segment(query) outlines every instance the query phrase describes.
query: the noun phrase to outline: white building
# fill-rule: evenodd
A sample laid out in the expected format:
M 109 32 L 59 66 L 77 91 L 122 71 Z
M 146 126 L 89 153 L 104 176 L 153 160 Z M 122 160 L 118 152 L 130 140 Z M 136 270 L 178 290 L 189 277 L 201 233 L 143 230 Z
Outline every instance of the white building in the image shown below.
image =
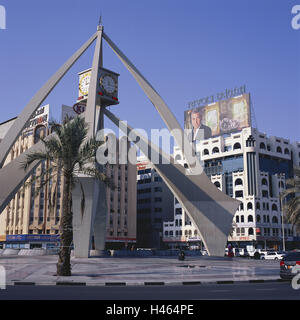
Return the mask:
M 282 239 L 281 208 L 279 194 L 285 187 L 285 180 L 293 176 L 293 166 L 300 166 L 300 143 L 291 144 L 289 140 L 276 137 L 268 137 L 254 128 L 248 127 L 237 133 L 233 133 L 227 136 L 220 136 L 196 142 L 196 148 L 197 156 L 204 162 L 205 172 L 216 186 L 228 195 L 242 201 L 239 209 L 234 216 L 232 232 L 227 241 L 243 246 L 252 244 L 263 247 L 277 248 L 281 247 Z M 174 221 L 164 222 L 164 242 L 175 245 L 199 242 L 199 231 L 192 224 L 186 224 L 187 219 L 184 211 L 179 204 L 175 204 Z M 299 241 L 291 225 L 284 225 L 284 232 L 288 247 L 296 246 L 294 241 Z M 174 147 L 174 158 L 180 163 L 185 164 L 180 148 Z

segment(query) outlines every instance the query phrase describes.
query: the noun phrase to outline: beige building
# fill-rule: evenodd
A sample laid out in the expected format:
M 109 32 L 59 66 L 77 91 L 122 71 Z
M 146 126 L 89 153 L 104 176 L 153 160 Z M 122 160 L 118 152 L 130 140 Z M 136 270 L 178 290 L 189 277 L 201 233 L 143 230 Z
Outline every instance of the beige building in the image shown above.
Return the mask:
M 106 196 L 108 212 L 106 243 L 107 249 L 117 249 L 130 248 L 136 244 L 136 219 L 137 221 L 136 206 L 137 201 L 136 196 L 136 184 L 137 171 L 135 165 L 128 162 L 128 164 L 119 164 L 119 154 L 117 151 L 117 164 L 110 164 L 106 165 L 105 170 L 106 175 L 110 178 L 113 183 L 115 188 L 111 189 L 107 188 Z M 119 140 L 117 140 L 117 150 L 119 150 Z M 130 143 L 127 142 L 127 151 L 130 147 Z
M 62 196 L 62 182 L 60 176 L 56 181 L 50 181 L 38 192 L 40 188 L 41 179 L 37 179 L 32 185 L 23 186 L 0 215 L 0 242 L 5 243 L 6 247 L 22 248 L 45 247 L 50 247 L 57 244 L 57 236 L 59 231 L 60 211 Z M 49 104 L 39 108 L 16 141 L 9 154 L 6 159 L 5 164 L 16 158 L 37 142 L 40 138 L 49 134 L 49 129 L 48 125 L 49 117 Z M 35 179 L 35 175 L 40 176 L 42 172 L 46 172 L 49 168 L 50 163 L 43 162 L 35 169 L 34 173 L 30 179 Z M 13 123 L 14 118 L 0 125 L 1 139 L 5 134 Z M 51 189 L 57 184 L 58 188 L 55 197 L 52 201 L 53 205 L 49 207 L 49 198 L 51 193 Z M 1 187 L 5 186 L 1 180 Z
M 0 215 L 0 247 L 25 248 L 32 248 L 36 247 L 51 248 L 59 245 L 58 238 L 62 204 L 63 186 L 63 177 L 58 174 L 57 178 L 49 182 L 39 191 L 39 187 L 42 179 L 38 179 L 32 184 L 22 188 L 19 191 Z M 136 242 L 136 165 L 121 165 L 117 164 L 106 166 L 106 174 L 114 180 L 114 184 L 117 188 L 114 190 L 107 189 L 107 203 L 108 207 L 107 218 L 107 248 L 121 248 L 129 246 Z M 48 125 L 49 113 L 49 105 L 39 108 L 24 130 L 15 143 L 6 160 L 5 164 L 18 157 L 20 154 L 28 149 L 38 141 L 40 136 L 44 136 L 50 134 L 50 129 Z M 0 124 L 0 142 L 15 120 L 15 118 Z M 35 169 L 33 176 L 29 179 L 34 179 L 35 173 L 39 177 L 42 172 L 48 171 L 51 163 L 43 162 Z M 1 181 L 0 188 L 5 187 L 5 183 Z M 58 189 L 54 194 L 54 188 Z

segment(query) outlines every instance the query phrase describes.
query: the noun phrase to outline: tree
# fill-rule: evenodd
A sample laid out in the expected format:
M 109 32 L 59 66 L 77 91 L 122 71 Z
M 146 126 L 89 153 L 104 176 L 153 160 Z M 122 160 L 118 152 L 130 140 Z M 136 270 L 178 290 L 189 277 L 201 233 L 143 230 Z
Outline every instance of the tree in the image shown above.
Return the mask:
M 21 164 L 25 171 L 33 162 L 47 161 L 51 165 L 39 175 L 32 178 L 29 184 L 34 184 L 37 180 L 39 187 L 37 188 L 36 195 L 49 181 L 56 182 L 53 186 L 52 194 L 57 193 L 57 178 L 60 173 L 64 177 L 63 191 L 63 205 L 60 224 L 60 245 L 59 256 L 57 266 L 57 276 L 71 276 L 71 264 L 70 260 L 71 252 L 71 247 L 73 240 L 73 229 L 72 222 L 73 218 L 72 205 L 72 191 L 76 182 L 81 182 L 76 178 L 78 174 L 82 174 L 91 176 L 109 185 L 109 181 L 104 174 L 95 165 L 95 158 L 96 152 L 101 143 L 94 138 L 87 138 L 88 126 L 83 118 L 77 117 L 71 121 L 67 117 L 63 125 L 53 122 L 51 125 L 53 135 L 41 139 L 44 146 L 44 151 L 33 152 L 28 154 L 24 163 Z M 81 209 L 82 216 L 84 212 L 84 191 L 80 183 L 82 191 Z M 53 204 L 50 196 L 49 201 L 50 208 Z
M 296 228 L 297 232 L 300 232 L 300 168 L 295 166 L 294 171 L 294 178 L 288 179 L 286 182 L 286 189 L 282 192 L 281 197 L 282 199 L 286 199 L 286 203 L 283 207 L 283 211 L 285 215 L 287 222 L 291 224 Z

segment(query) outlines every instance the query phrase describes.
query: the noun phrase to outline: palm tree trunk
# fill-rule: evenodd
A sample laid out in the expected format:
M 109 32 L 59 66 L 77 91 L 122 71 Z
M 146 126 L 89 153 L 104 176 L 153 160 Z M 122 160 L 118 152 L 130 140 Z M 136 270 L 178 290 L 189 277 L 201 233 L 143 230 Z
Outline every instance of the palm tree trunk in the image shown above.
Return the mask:
M 65 178 L 63 200 L 63 207 L 61 220 L 60 227 L 60 246 L 59 257 L 57 265 L 57 276 L 71 276 L 71 265 L 70 261 L 71 251 L 71 246 L 73 239 L 72 214 L 71 202 L 72 198 L 72 192 L 71 177 L 65 174 Z

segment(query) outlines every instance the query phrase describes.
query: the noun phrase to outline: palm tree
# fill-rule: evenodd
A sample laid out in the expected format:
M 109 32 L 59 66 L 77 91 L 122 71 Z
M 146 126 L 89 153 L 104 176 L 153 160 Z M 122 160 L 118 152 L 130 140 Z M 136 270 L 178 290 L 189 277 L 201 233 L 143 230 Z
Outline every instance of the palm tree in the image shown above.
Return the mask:
M 88 126 L 82 117 L 77 117 L 71 121 L 67 118 L 62 126 L 56 122 L 51 123 L 52 130 L 54 134 L 46 138 L 41 140 L 45 147 L 44 151 L 35 152 L 28 154 L 25 161 L 22 165 L 25 171 L 33 162 L 46 161 L 52 165 L 46 170 L 42 171 L 41 175 L 33 177 L 29 183 L 32 184 L 38 181 L 39 186 L 36 190 L 36 195 L 49 181 L 56 182 L 53 186 L 52 194 L 57 193 L 57 180 L 59 173 L 64 177 L 63 191 L 63 206 L 60 224 L 60 245 L 59 256 L 57 266 L 57 276 L 71 276 L 71 265 L 70 260 L 73 237 L 73 233 L 72 220 L 73 216 L 72 207 L 72 191 L 76 182 L 81 183 L 76 177 L 79 173 L 91 176 L 108 184 L 109 182 L 105 175 L 95 167 L 95 159 L 96 151 L 101 143 L 97 141 L 93 138 L 87 139 Z M 84 212 L 84 192 L 81 184 L 82 193 L 81 214 Z M 50 207 L 54 204 L 50 197 L 49 201 Z
M 282 199 L 286 199 L 286 203 L 283 207 L 283 211 L 285 215 L 287 222 L 292 224 L 296 228 L 297 232 L 300 232 L 300 168 L 295 166 L 294 171 L 294 178 L 288 179 L 286 182 L 286 189 L 282 192 L 281 197 Z

